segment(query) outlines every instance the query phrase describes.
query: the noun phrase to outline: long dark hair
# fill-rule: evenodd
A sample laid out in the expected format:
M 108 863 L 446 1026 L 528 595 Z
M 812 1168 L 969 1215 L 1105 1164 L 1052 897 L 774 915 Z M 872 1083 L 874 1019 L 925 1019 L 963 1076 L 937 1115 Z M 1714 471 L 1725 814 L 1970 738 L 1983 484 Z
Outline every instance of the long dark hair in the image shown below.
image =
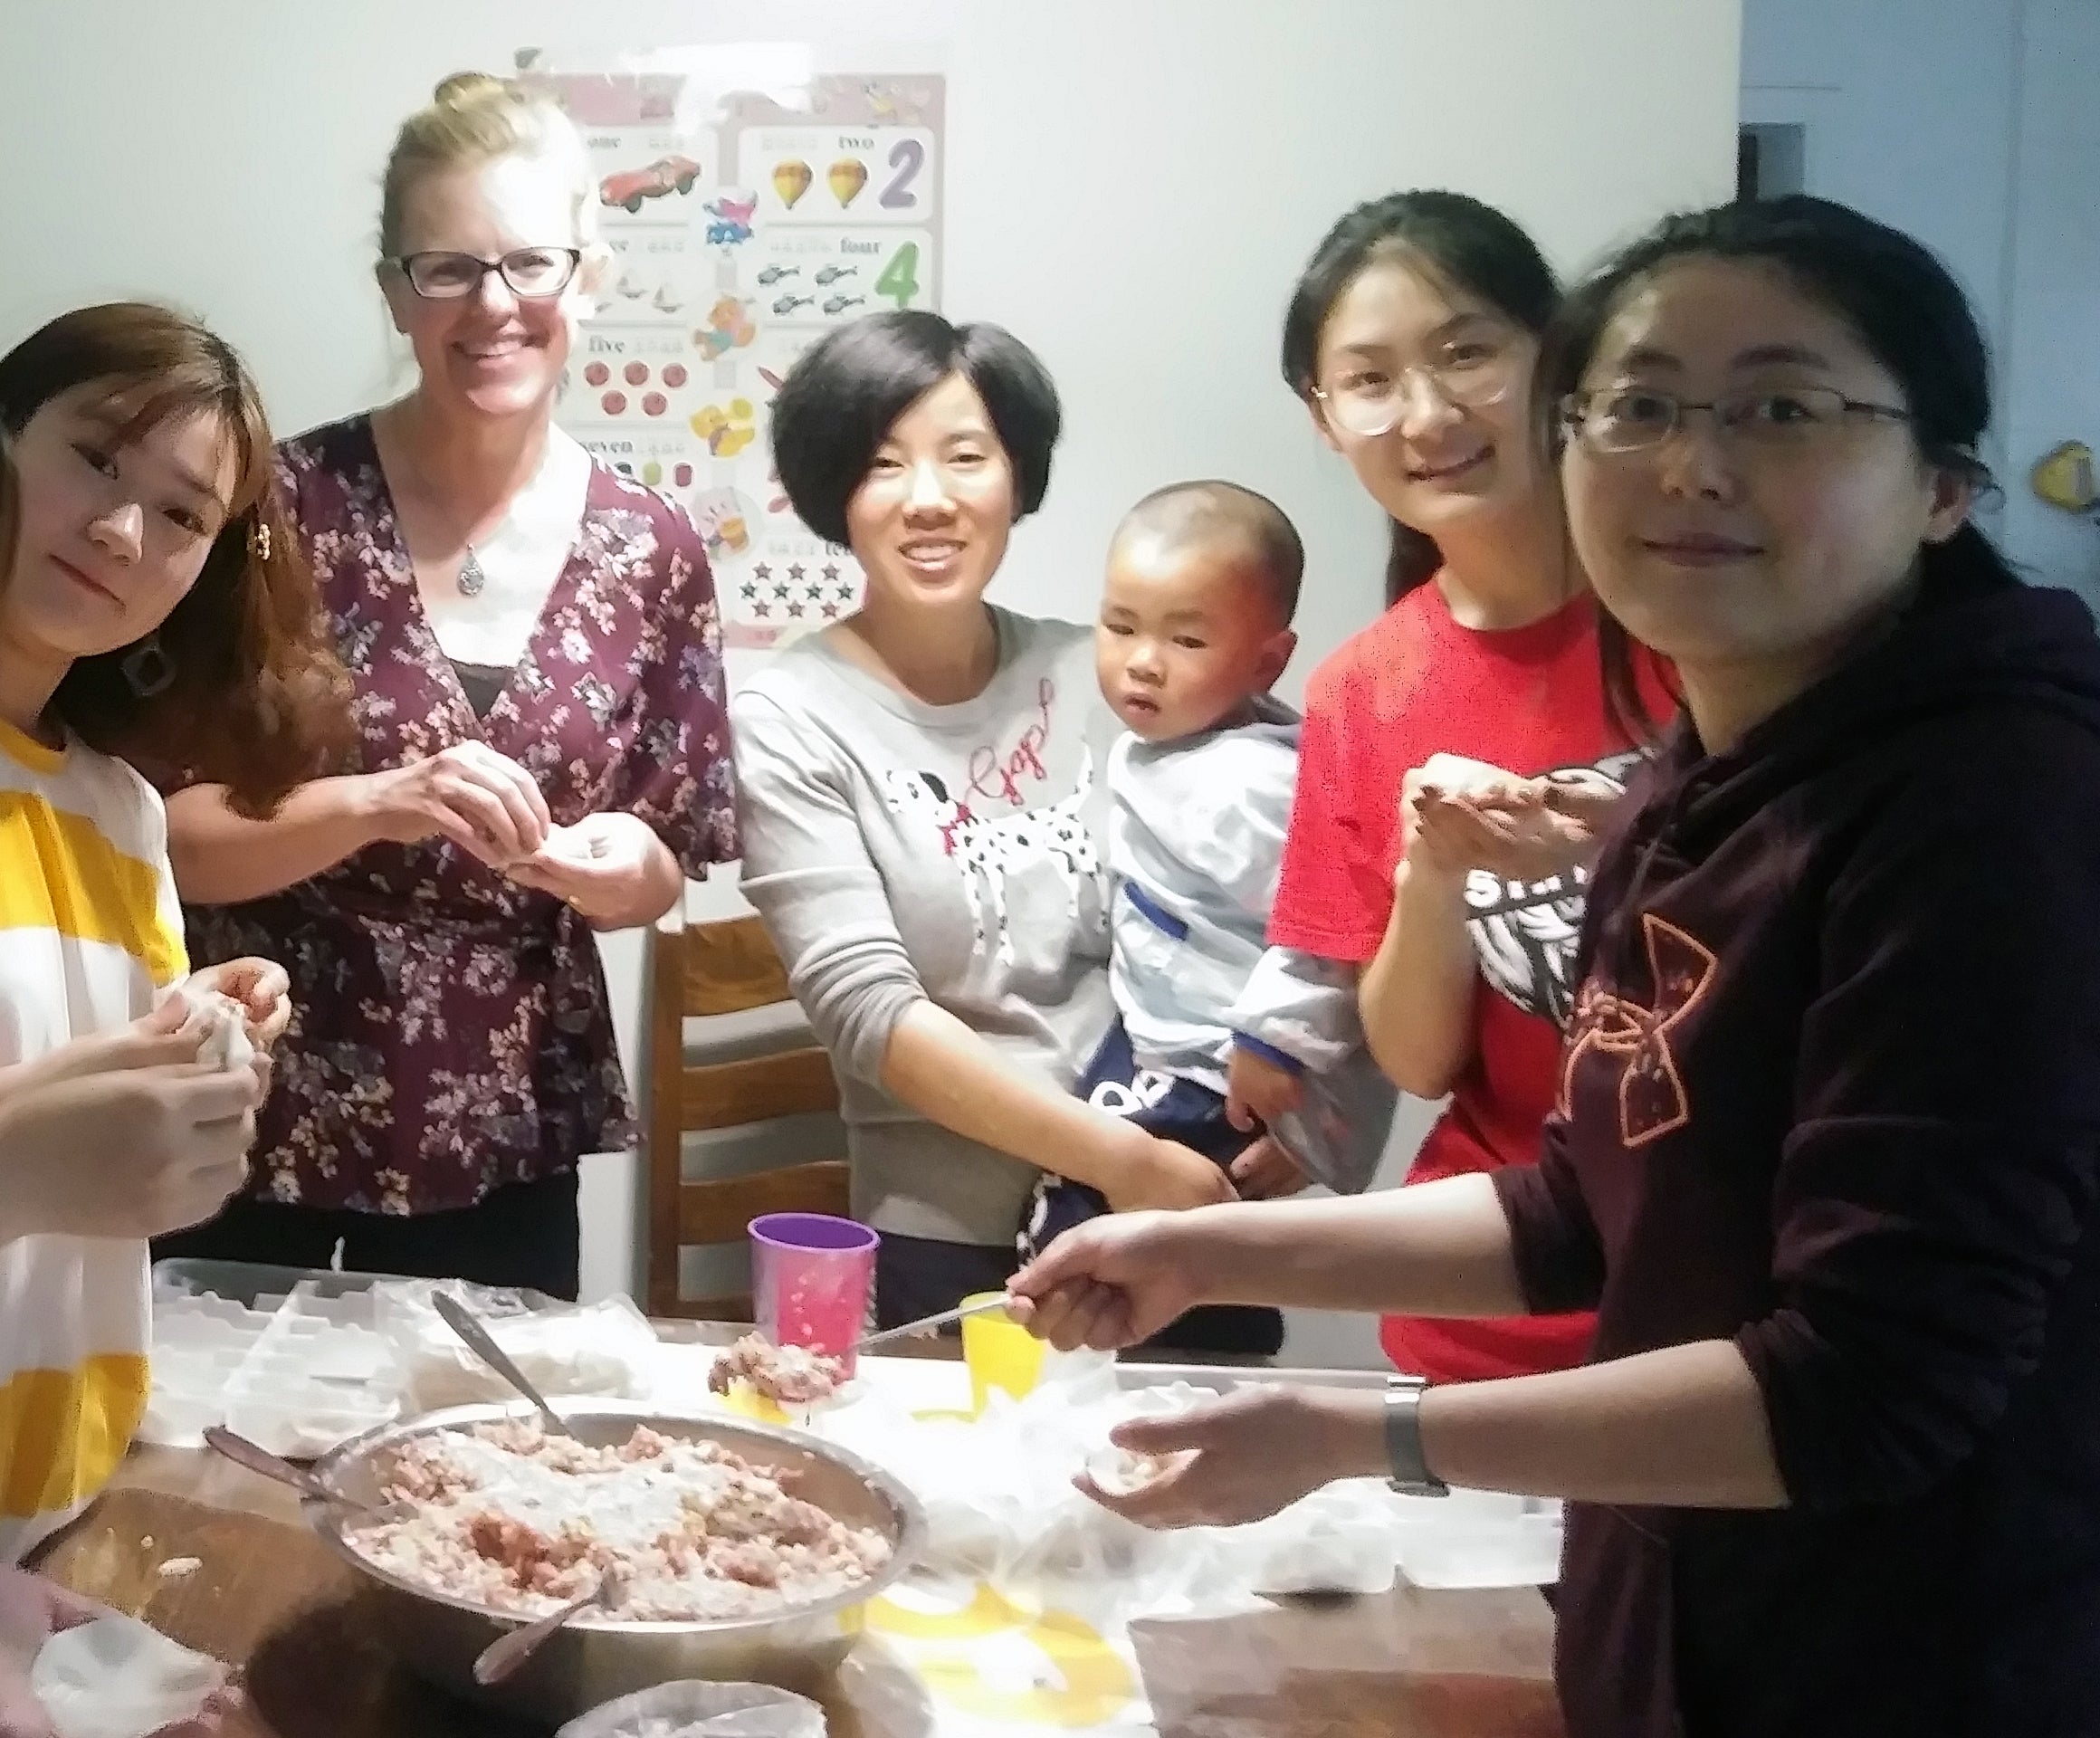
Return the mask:
M 1799 291 L 1843 320 L 1902 388 L 1914 437 L 1925 462 L 1966 478 L 1981 492 L 1992 484 L 1976 449 L 1992 414 L 1986 341 L 1964 294 L 1943 263 L 1917 240 L 1839 203 L 1798 195 L 1671 215 L 1570 293 L 1542 345 L 1533 398 L 1544 436 L 1557 452 L 1564 437 L 1557 409 L 1565 395 L 1578 389 L 1608 324 L 1628 294 L 1672 261 L 1699 256 L 1768 263 L 1784 272 Z M 1920 579 L 2011 586 L 2021 582 L 2000 551 L 1973 522 L 1965 522 L 1950 540 L 1920 547 Z M 1631 637 L 1608 613 L 1599 612 L 1599 645 L 1608 708 L 1637 740 L 1653 740 L 1656 727 L 1639 696 Z
M 1449 285 L 1486 303 L 1503 317 L 1536 337 L 1546 329 L 1560 299 L 1553 272 L 1524 229 L 1500 211 L 1462 193 L 1420 188 L 1395 193 L 1358 206 L 1343 216 L 1321 242 L 1302 274 L 1286 312 L 1282 340 L 1282 373 L 1292 392 L 1313 408 L 1321 337 L 1336 303 L 1365 268 L 1388 259 L 1416 260 Z M 1433 538 L 1394 520 L 1387 568 L 1386 600 L 1389 606 L 1435 575 L 1443 559 Z
M 0 432 L 17 436 L 46 402 L 76 387 L 97 382 L 127 400 L 127 437 L 150 428 L 167 416 L 203 414 L 217 418 L 234 445 L 237 470 L 227 515 L 194 584 L 148 641 L 72 662 L 52 698 L 51 712 L 92 748 L 129 759 L 158 779 L 186 774 L 227 787 L 231 807 L 250 816 L 267 816 L 296 786 L 334 768 L 354 737 L 347 677 L 336 657 L 316 586 L 275 483 L 272 441 L 256 386 L 234 350 L 196 320 L 152 303 L 115 303 L 77 310 L 48 322 L 0 358 Z M 163 681 L 143 694 L 126 673 L 127 660 L 149 644 L 158 645 Z M 0 559 L 0 587 L 10 563 Z

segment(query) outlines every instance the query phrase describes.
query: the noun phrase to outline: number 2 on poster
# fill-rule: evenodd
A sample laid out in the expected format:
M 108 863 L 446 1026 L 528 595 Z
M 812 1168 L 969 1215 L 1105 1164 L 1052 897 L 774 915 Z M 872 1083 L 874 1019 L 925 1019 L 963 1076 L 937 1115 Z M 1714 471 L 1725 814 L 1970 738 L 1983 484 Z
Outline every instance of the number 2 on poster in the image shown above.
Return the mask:
M 888 155 L 888 165 L 898 172 L 879 195 L 879 204 L 886 210 L 911 210 L 918 205 L 918 196 L 909 189 L 925 165 L 926 152 L 923 144 L 916 138 L 907 138 L 897 141 Z
M 921 287 L 915 276 L 919 259 L 919 249 L 917 242 L 907 242 L 901 246 L 887 263 L 874 285 L 875 294 L 892 299 L 899 310 L 906 309 L 917 295 Z

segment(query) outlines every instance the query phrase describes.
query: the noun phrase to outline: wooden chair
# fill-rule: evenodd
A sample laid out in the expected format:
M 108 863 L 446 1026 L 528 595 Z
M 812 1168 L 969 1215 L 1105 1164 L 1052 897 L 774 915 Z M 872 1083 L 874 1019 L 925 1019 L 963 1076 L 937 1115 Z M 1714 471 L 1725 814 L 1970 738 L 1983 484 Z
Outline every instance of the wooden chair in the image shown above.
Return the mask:
M 652 930 L 648 967 L 649 1055 L 647 1308 L 651 1316 L 749 1321 L 752 1303 L 749 1292 L 695 1299 L 681 1295 L 680 1250 L 697 1245 L 742 1245 L 752 1218 L 778 1211 L 848 1212 L 848 1166 L 841 1158 L 698 1179 L 685 1176 L 684 1136 L 804 1113 L 836 1112 L 838 1093 L 826 1052 L 810 1042 L 807 1027 L 776 1020 L 771 1036 L 720 1046 L 731 1059 L 709 1061 L 708 1025 L 791 1001 L 786 972 L 756 916 L 686 925 L 676 911 Z

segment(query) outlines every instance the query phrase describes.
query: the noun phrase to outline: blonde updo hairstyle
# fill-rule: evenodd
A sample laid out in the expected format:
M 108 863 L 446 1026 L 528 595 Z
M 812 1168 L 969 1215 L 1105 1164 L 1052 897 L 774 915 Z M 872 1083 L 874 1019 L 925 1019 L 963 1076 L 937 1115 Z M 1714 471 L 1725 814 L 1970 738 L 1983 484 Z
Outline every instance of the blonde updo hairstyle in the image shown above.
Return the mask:
M 575 244 L 585 251 L 579 279 L 587 291 L 595 291 L 609 255 L 599 238 L 595 183 L 584 141 L 569 117 L 550 96 L 520 81 L 477 72 L 462 72 L 438 83 L 430 103 L 405 120 L 397 133 L 384 171 L 378 240 L 382 263 L 401 255 L 406 207 L 415 187 L 428 177 L 474 167 L 512 157 L 534 158 L 565 177 L 572 195 Z

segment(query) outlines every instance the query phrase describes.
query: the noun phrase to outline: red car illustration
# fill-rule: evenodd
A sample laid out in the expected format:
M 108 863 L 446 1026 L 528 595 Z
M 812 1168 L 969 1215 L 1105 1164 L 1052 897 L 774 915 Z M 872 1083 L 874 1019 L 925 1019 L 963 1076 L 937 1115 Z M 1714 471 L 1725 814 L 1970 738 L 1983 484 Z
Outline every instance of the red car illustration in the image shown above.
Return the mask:
M 630 212 L 638 212 L 645 199 L 666 196 L 675 191 L 681 195 L 689 194 L 701 174 L 702 165 L 682 156 L 673 155 L 660 158 L 644 167 L 617 172 L 604 178 L 600 185 L 601 204 L 609 206 L 623 206 Z

